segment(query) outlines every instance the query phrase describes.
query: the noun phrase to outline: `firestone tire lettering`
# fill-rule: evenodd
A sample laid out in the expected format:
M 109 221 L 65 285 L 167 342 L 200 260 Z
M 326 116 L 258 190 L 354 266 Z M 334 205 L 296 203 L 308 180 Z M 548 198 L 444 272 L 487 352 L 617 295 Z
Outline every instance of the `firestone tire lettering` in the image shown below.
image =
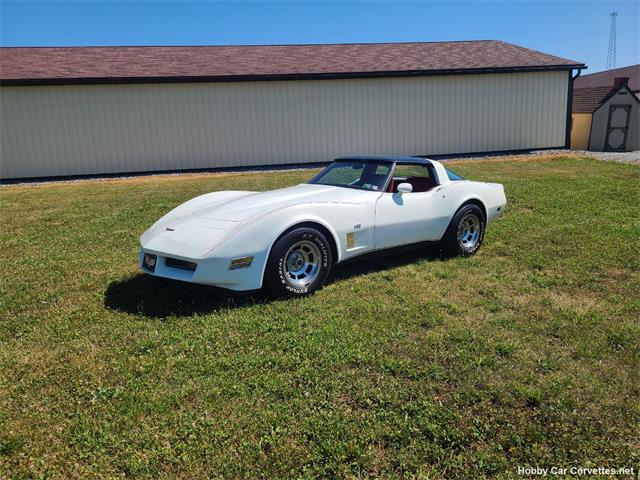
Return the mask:
M 302 297 L 313 293 L 322 287 L 329 273 L 332 262 L 331 251 L 324 235 L 312 227 L 303 227 L 291 230 L 278 239 L 272 248 L 266 267 L 263 284 L 265 289 L 273 295 L 280 297 Z M 317 275 L 310 283 L 303 286 L 295 286 L 288 281 L 285 260 L 285 256 L 290 247 L 300 241 L 310 242 L 316 246 L 320 253 L 319 271 Z

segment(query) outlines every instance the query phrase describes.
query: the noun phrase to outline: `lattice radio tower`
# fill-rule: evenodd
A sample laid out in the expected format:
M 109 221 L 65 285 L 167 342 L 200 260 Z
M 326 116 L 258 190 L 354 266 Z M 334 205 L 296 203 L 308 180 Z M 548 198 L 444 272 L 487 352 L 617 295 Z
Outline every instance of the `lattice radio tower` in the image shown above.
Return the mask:
M 616 65 L 616 18 L 619 14 L 616 12 L 611 12 L 610 15 L 611 21 L 611 25 L 609 39 L 607 59 L 606 68 L 607 70 L 614 69 Z

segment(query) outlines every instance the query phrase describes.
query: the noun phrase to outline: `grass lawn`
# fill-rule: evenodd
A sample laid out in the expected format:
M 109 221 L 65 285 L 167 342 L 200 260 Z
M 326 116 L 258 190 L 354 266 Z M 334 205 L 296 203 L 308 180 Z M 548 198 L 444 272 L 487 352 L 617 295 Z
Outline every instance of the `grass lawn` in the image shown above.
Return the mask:
M 542 157 L 507 161 L 470 161 L 450 166 L 467 178 L 503 182 L 509 203 L 503 218 L 490 227 L 480 252 L 471 258 L 442 261 L 431 251 L 418 251 L 335 268 L 325 289 L 303 300 L 272 301 L 262 296 L 226 298 L 205 288 L 146 277 L 137 270 L 138 236 L 170 208 L 202 192 L 230 189 L 270 189 L 306 181 L 313 171 L 153 177 L 0 188 L 0 478 L 112 478 L 118 476 L 158 478 L 367 478 L 515 478 L 517 466 L 640 466 L 640 167 L 578 158 Z

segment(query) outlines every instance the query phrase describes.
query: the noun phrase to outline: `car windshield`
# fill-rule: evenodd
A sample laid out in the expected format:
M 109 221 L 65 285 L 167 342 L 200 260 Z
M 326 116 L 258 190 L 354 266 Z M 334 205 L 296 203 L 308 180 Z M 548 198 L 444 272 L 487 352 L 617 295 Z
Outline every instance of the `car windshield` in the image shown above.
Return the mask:
M 332 163 L 309 182 L 311 184 L 329 185 L 363 190 L 378 191 L 383 191 L 388 179 L 392 164 L 385 162 L 376 162 L 353 160 L 339 160 Z

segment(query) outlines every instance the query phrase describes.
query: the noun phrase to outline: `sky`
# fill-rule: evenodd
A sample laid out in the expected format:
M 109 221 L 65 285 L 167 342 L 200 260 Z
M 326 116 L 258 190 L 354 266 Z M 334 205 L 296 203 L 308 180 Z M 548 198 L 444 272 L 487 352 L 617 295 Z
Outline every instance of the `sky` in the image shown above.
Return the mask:
M 618 11 L 616 67 L 640 63 L 640 1 L 554 1 L 550 0 L 501 2 L 497 1 L 311 1 L 299 0 L 290 2 L 256 1 L 136 1 L 62 1 L 0 0 L 0 43 L 4 46 L 194 45 L 388 42 L 498 39 L 588 64 L 587 73 L 605 70 L 610 28 L 609 12 Z

